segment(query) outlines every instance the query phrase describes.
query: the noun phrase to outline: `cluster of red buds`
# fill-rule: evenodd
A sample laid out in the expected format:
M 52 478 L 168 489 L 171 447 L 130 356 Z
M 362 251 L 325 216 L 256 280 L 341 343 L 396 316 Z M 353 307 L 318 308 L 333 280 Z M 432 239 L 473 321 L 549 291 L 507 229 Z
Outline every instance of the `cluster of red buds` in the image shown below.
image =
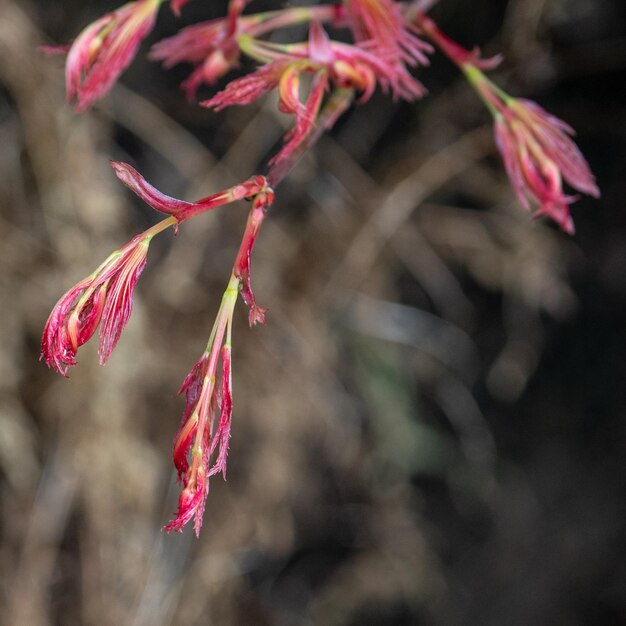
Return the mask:
M 265 309 L 257 305 L 250 279 L 250 257 L 257 235 L 274 197 L 273 190 L 293 167 L 298 159 L 354 103 L 365 103 L 377 88 L 397 99 L 412 101 L 427 93 L 414 70 L 429 63 L 429 56 L 438 48 L 460 68 L 494 116 L 496 142 L 517 195 L 527 209 L 551 218 L 568 233 L 575 231 L 568 207 L 574 198 L 563 193 L 563 180 L 579 191 L 596 197 L 600 194 L 588 165 L 571 138 L 573 129 L 532 102 L 509 97 L 485 75 L 500 59 L 482 60 L 478 52 L 466 50 L 442 33 L 427 13 L 428 0 L 409 5 L 387 0 L 345 0 L 338 4 L 288 8 L 254 14 L 244 14 L 248 0 L 231 0 L 225 18 L 195 24 L 154 45 L 149 56 L 169 67 L 185 62 L 195 66 L 182 88 L 191 99 L 202 84 L 211 85 L 239 66 L 242 56 L 256 62 L 257 69 L 228 83 L 223 90 L 199 104 L 218 110 L 234 105 L 247 105 L 268 92 L 277 91 L 279 109 L 295 118 L 279 152 L 269 161 L 266 175 L 256 175 L 237 185 L 192 203 L 165 196 L 127 163 L 111 162 L 117 177 L 152 208 L 168 216 L 110 255 L 94 272 L 69 290 L 56 304 L 46 324 L 42 341 L 42 358 L 65 377 L 76 361 L 77 349 L 99 330 L 100 339 L 99 360 L 105 364 L 131 314 L 134 288 L 146 263 L 149 244 L 155 235 L 217 207 L 244 199 L 252 201 L 248 221 L 206 349 L 183 383 L 186 405 L 174 443 L 173 458 L 182 486 L 177 515 L 164 529 L 180 531 L 192 518 L 199 535 L 211 475 L 225 473 L 233 405 L 232 395 L 231 340 L 233 314 L 239 294 L 249 309 L 250 326 L 265 322 Z M 49 52 L 67 52 L 66 71 L 67 97 L 82 112 L 107 93 L 134 58 L 143 39 L 151 32 L 162 3 L 178 15 L 188 0 L 134 0 L 100 18 L 83 30 L 69 48 L 48 48 Z M 308 25 L 308 40 L 290 43 L 276 43 L 267 37 L 279 30 L 303 24 Z M 326 28 L 349 33 L 352 43 L 331 39 Z

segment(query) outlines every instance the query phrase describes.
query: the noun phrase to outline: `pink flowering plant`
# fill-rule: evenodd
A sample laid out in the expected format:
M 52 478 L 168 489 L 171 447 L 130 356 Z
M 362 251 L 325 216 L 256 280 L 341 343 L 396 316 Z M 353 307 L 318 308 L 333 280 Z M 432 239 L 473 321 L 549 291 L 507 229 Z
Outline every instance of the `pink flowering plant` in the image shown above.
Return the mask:
M 184 62 L 194 67 L 181 87 L 192 100 L 201 84 L 211 86 L 238 68 L 243 57 L 256 63 L 256 69 L 234 78 L 200 106 L 218 111 L 231 106 L 245 106 L 271 92 L 277 92 L 279 109 L 294 119 L 279 151 L 269 161 L 265 172 L 194 203 L 173 198 L 159 191 L 126 162 L 110 163 L 119 180 L 165 218 L 111 254 L 96 270 L 72 288 L 57 302 L 45 326 L 42 341 L 42 359 L 65 377 L 76 362 L 79 347 L 98 332 L 100 364 L 106 363 L 131 315 L 134 289 L 146 264 L 149 245 L 154 236 L 215 208 L 245 199 L 251 201 L 247 224 L 206 348 L 183 383 L 179 393 L 185 395 L 185 407 L 173 447 L 173 460 L 182 487 L 176 515 L 164 529 L 180 531 L 193 519 L 195 532 L 199 535 L 211 476 L 225 473 L 233 410 L 231 351 L 233 316 L 239 295 L 248 309 L 250 326 L 264 323 L 266 310 L 258 305 L 251 285 L 251 256 L 257 236 L 274 198 L 274 190 L 299 160 L 351 105 L 367 103 L 377 88 L 394 99 L 412 101 L 423 97 L 427 91 L 415 74 L 437 49 L 458 66 L 494 117 L 495 140 L 507 173 L 522 205 L 536 216 L 546 216 L 571 235 L 575 230 L 568 206 L 577 198 L 563 191 L 564 182 L 578 192 L 598 197 L 599 191 L 588 164 L 572 140 L 573 128 L 532 102 L 511 97 L 486 76 L 501 59 L 481 59 L 478 50 L 466 50 L 443 33 L 427 13 L 431 1 L 403 4 L 388 0 L 346 0 L 337 4 L 287 8 L 253 14 L 246 12 L 247 0 L 231 0 L 226 17 L 185 27 L 179 33 L 154 45 L 148 56 L 168 68 Z M 127 3 L 86 27 L 68 48 L 48 48 L 53 52 L 66 52 L 66 94 L 78 112 L 86 111 L 112 88 L 120 75 L 130 64 L 153 27 L 162 4 L 178 15 L 189 0 L 137 0 Z M 267 38 L 276 32 L 302 24 L 309 26 L 306 40 L 281 44 Z M 339 41 L 331 38 L 328 31 L 344 33 Z

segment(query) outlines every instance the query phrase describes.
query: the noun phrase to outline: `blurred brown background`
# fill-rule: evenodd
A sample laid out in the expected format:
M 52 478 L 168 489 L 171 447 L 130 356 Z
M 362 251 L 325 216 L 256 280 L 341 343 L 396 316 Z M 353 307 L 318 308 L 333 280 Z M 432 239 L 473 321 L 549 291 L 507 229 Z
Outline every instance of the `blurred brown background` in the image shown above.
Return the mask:
M 38 44 L 69 42 L 85 24 L 118 3 L 74 0 L 0 0 L 0 623 L 10 625 L 378 625 L 608 625 L 626 623 L 624 406 L 626 262 L 626 101 L 619 89 L 626 77 L 626 10 L 623 0 L 511 0 L 442 0 L 432 14 L 459 41 L 507 56 L 495 78 L 513 93 L 532 98 L 572 124 L 604 192 L 600 203 L 583 199 L 572 208 L 579 233 L 571 239 L 542 222 L 530 222 L 513 196 L 493 147 L 487 114 L 448 62 L 438 57 L 420 73 L 432 94 L 418 105 L 394 104 L 381 95 L 350 113 L 284 183 L 255 250 L 252 275 L 259 301 L 270 309 L 267 326 L 250 330 L 239 305 L 234 340 L 235 411 L 227 482 L 213 480 L 201 537 L 161 533 L 175 508 L 178 492 L 170 459 L 171 443 L 184 403 L 174 395 L 205 344 L 245 221 L 246 205 L 234 205 L 156 240 L 137 290 L 133 317 L 107 367 L 98 367 L 95 345 L 86 346 L 68 381 L 38 363 L 40 332 L 58 296 L 133 235 L 158 218 L 116 182 L 107 160 L 127 159 L 166 193 L 193 200 L 255 173 L 278 143 L 288 121 L 275 111 L 275 102 L 214 114 L 186 102 L 177 87 L 187 68 L 167 73 L 141 56 L 112 95 L 90 113 L 78 117 L 64 104 L 62 59 L 41 56 Z M 193 1 L 179 25 L 224 14 L 223 3 Z M 175 32 L 178 23 L 165 11 L 150 42 Z

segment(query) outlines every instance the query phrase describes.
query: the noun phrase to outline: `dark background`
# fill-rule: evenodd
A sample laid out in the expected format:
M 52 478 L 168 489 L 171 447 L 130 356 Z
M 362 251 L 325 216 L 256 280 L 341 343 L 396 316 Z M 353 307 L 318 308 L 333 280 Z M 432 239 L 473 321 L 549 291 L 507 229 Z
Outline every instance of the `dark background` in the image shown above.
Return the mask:
M 245 222 L 246 205 L 232 205 L 156 240 L 136 293 L 134 315 L 107 367 L 99 368 L 94 344 L 81 349 L 80 363 L 65 381 L 38 362 L 41 329 L 58 296 L 157 216 L 118 184 L 107 164 L 110 158 L 128 160 L 166 193 L 192 200 L 249 177 L 276 148 L 289 120 L 276 112 L 274 100 L 215 114 L 186 101 L 177 87 L 189 68 L 164 71 L 141 55 L 112 94 L 88 114 L 77 116 L 64 104 L 62 59 L 42 56 L 38 44 L 69 42 L 88 22 L 117 4 L 110 2 L 0 0 L 0 623 L 9 624 L 431 625 L 608 625 L 626 623 L 624 519 L 626 222 L 624 209 L 626 146 L 626 6 L 622 0 L 441 1 L 432 14 L 461 43 L 506 56 L 493 77 L 511 93 L 532 98 L 573 125 L 602 190 L 602 200 L 581 199 L 572 209 L 578 232 L 572 239 L 543 222 L 532 222 L 518 205 L 495 154 L 487 113 L 450 64 L 438 55 L 420 74 L 431 95 L 417 104 L 393 103 L 381 94 L 348 114 L 283 183 L 254 253 L 253 278 L 259 303 L 269 308 L 267 326 L 249 330 L 240 304 L 234 336 L 235 411 L 227 482 L 213 480 L 201 537 L 160 533 L 178 502 L 169 452 L 184 403 L 174 393 L 204 348 Z M 177 24 L 165 8 L 150 42 L 173 33 L 183 24 L 224 14 L 223 4 L 194 1 Z M 257 2 L 251 11 L 277 5 Z

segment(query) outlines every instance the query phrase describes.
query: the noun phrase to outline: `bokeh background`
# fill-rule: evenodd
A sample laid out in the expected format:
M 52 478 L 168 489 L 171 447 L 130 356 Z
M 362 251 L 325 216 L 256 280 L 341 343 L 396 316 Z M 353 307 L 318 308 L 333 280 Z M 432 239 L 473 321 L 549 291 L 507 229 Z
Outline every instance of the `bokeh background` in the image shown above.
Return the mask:
M 626 6 L 622 0 L 442 0 L 432 14 L 459 41 L 507 57 L 494 77 L 512 93 L 532 98 L 572 124 L 603 190 L 601 202 L 583 199 L 572 208 L 579 233 L 571 239 L 544 222 L 530 222 L 515 199 L 496 156 L 487 113 L 447 61 L 437 56 L 420 74 L 431 94 L 418 104 L 393 103 L 380 94 L 345 117 L 282 185 L 254 253 L 253 278 L 259 302 L 270 309 L 266 326 L 250 330 L 240 305 L 234 336 L 235 411 L 227 482 L 213 480 L 201 537 L 160 532 L 176 507 L 178 493 L 169 453 L 184 403 L 175 392 L 203 349 L 245 224 L 246 204 L 230 206 L 156 240 L 137 290 L 133 317 L 107 367 L 99 368 L 94 344 L 84 347 L 68 381 L 38 362 L 40 334 L 50 309 L 65 290 L 158 216 L 115 181 L 107 159 L 127 159 L 168 194 L 193 200 L 246 178 L 274 151 L 289 122 L 272 101 L 215 114 L 186 101 L 177 87 L 189 68 L 165 72 L 142 54 L 111 95 L 91 112 L 77 117 L 64 102 L 62 59 L 45 57 L 36 48 L 43 43 L 64 43 L 116 1 L 0 0 L 0 624 L 15 625 L 422 625 L 608 626 L 626 623 L 625 443 L 626 307 L 626 95 Z M 223 2 L 195 1 L 177 23 L 165 9 L 150 42 L 175 32 L 179 25 L 224 14 Z M 258 1 L 251 9 L 278 6 Z

